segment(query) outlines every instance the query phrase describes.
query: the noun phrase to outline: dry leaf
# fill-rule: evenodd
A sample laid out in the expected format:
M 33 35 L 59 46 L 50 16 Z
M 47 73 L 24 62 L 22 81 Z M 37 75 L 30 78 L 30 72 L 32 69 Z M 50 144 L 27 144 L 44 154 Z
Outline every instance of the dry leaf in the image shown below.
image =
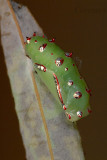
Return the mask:
M 47 88 L 42 82 L 39 78 L 37 74 L 35 74 L 35 80 L 32 72 L 32 68 L 30 63 L 28 59 L 25 55 L 24 46 L 24 41 L 27 36 L 31 36 L 35 30 L 39 36 L 43 34 L 42 30 L 36 21 L 33 17 L 28 9 L 24 6 L 22 6 L 12 1 L 12 6 L 8 0 L 0 0 L 0 6 L 2 6 L 0 13 L 1 19 L 1 37 L 5 58 L 8 74 L 10 81 L 13 95 L 15 103 L 15 107 L 16 111 L 19 121 L 20 126 L 20 130 L 23 140 L 24 145 L 26 150 L 26 158 L 29 160 L 51 160 L 55 159 L 56 160 L 84 160 L 84 157 L 82 149 L 80 137 L 77 129 L 76 124 L 68 123 L 66 119 L 62 109 L 57 103 Z M 14 10 L 15 11 L 11 10 L 13 5 Z

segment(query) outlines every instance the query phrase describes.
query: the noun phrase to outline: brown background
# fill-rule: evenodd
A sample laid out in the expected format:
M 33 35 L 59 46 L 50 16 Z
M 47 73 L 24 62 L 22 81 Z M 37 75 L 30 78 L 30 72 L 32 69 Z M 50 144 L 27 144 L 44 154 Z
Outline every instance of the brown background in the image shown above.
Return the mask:
M 106 96 L 107 84 L 106 66 L 107 60 L 107 5 L 106 1 L 102 0 L 65 0 L 30 0 L 18 0 L 16 1 L 28 6 L 31 12 L 40 25 L 43 29 L 45 34 L 50 38 L 54 37 L 58 39 L 56 39 L 56 43 L 65 51 L 69 52 L 73 51 L 74 55 L 78 57 L 82 60 L 82 66 L 80 70 L 81 74 L 83 75 L 92 91 L 91 104 L 93 111 L 91 115 L 79 121 L 78 122 L 78 126 L 82 139 L 82 143 L 84 150 L 85 155 L 87 160 L 107 160 L 107 120 L 106 116 L 107 112 Z M 0 159 L 5 160 L 25 160 L 25 152 L 22 141 L 19 131 L 19 126 L 17 116 L 15 112 L 14 103 L 14 99 L 12 98 L 12 94 L 10 85 L 7 73 L 3 54 L 0 54 L 0 110 L 0 139 Z M 0 53 L 3 52 L 1 47 Z

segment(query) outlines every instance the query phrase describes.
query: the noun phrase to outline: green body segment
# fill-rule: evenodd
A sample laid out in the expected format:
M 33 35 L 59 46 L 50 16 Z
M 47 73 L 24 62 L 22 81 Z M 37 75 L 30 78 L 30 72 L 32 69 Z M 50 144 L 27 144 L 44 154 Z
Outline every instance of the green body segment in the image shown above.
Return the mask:
M 26 45 L 25 47 L 26 53 L 31 59 L 34 65 L 35 65 L 35 69 L 38 73 L 38 74 L 45 84 L 49 89 L 55 98 L 61 105 L 65 112 L 69 120 L 73 122 L 79 120 L 79 119 L 88 115 L 90 110 L 89 101 L 89 94 L 86 90 L 87 86 L 84 80 L 80 78 L 80 75 L 76 66 L 72 58 L 73 57 L 70 57 L 66 56 L 64 51 L 54 43 L 49 41 L 46 39 L 42 37 L 38 36 L 35 36 L 31 38 L 31 40 Z M 75 97 L 75 93 L 77 93 L 77 92 L 81 93 L 80 97 L 79 98 Z M 46 67 L 44 71 L 37 67 L 40 65 L 43 67 Z M 72 80 L 72 85 L 68 85 L 69 80 Z M 43 50 L 41 52 L 40 49 L 41 45 Z M 58 61 L 60 65 L 56 64 Z

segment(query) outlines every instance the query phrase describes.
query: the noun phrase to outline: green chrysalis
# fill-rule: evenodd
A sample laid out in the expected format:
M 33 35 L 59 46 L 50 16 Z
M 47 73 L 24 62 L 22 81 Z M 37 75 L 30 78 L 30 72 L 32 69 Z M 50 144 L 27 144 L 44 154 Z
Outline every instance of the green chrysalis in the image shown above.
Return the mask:
M 86 84 L 84 80 L 80 75 L 76 66 L 72 58 L 72 53 L 66 53 L 59 47 L 54 43 L 56 39 L 49 40 L 43 37 L 38 36 L 37 37 L 35 31 L 33 37 L 29 38 L 27 37 L 26 45 L 25 46 L 25 50 L 27 55 L 32 61 L 39 76 L 51 92 L 55 98 L 61 105 L 68 119 L 73 122 L 78 120 L 83 117 L 87 116 L 91 111 L 89 103 L 90 90 L 88 89 Z

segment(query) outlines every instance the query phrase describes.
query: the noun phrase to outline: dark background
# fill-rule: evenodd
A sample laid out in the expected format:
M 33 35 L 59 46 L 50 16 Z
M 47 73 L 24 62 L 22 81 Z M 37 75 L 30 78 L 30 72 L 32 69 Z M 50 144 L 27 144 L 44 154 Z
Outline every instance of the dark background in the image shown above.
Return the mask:
M 56 42 L 64 51 L 73 52 L 75 57 L 79 57 L 82 61 L 80 72 L 85 78 L 90 89 L 92 89 L 91 104 L 92 111 L 93 111 L 91 115 L 77 122 L 82 140 L 82 144 L 84 149 L 86 160 L 107 160 L 107 111 L 106 97 L 107 84 L 107 77 L 106 73 L 107 67 L 106 68 L 107 58 L 107 1 L 101 0 L 64 0 L 28 0 L 15 0 L 22 4 L 28 6 L 28 7 L 35 18 L 43 29 L 48 38 L 56 37 Z M 0 147 L 0 159 L 5 160 L 25 160 L 25 151 L 22 140 L 19 130 L 19 125 L 14 105 L 14 100 L 12 96 L 12 92 L 7 74 L 5 62 L 3 54 L 0 54 L 0 110 Z M 3 52 L 1 47 L 0 53 Z

